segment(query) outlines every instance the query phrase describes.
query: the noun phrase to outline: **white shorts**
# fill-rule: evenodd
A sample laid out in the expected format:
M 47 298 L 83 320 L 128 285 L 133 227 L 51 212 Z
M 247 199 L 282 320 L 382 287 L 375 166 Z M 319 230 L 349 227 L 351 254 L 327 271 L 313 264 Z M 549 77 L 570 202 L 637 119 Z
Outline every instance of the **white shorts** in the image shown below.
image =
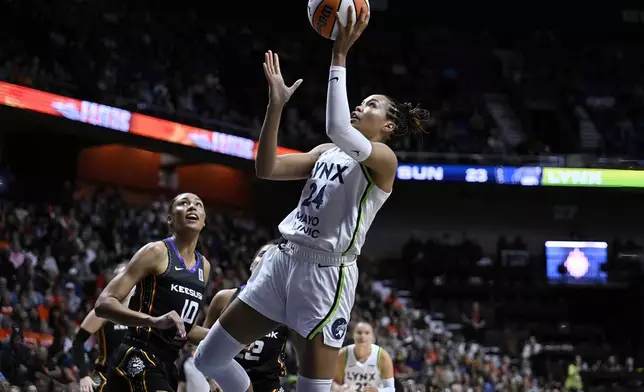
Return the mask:
M 307 339 L 313 339 L 318 333 L 323 333 L 323 341 L 325 345 L 338 348 L 342 348 L 355 298 L 355 292 L 358 281 L 358 270 L 355 256 L 341 256 L 302 247 L 289 242 L 268 249 L 238 298 L 268 318 L 286 326 Z

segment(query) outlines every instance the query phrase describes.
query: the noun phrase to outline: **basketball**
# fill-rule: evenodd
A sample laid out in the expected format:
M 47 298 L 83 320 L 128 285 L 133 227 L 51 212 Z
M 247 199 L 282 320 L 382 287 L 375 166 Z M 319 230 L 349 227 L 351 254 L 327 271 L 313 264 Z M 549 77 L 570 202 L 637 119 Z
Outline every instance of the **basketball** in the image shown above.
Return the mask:
M 356 22 L 359 14 L 364 5 L 369 13 L 370 7 L 368 0 L 308 0 L 308 16 L 312 27 L 322 36 L 331 40 L 335 40 L 337 36 L 339 26 L 337 22 L 338 13 L 343 23 L 346 23 L 349 7 L 353 5 Z

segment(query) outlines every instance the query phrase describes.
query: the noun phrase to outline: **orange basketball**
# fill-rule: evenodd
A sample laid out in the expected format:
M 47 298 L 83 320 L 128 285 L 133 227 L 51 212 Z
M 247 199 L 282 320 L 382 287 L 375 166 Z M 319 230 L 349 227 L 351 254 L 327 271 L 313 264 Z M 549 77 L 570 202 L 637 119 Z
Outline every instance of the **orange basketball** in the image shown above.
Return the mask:
M 345 24 L 346 23 L 349 7 L 353 6 L 355 16 L 354 20 L 357 20 L 362 7 L 367 6 L 367 11 L 371 10 L 368 0 L 308 0 L 308 14 L 309 20 L 313 28 L 323 37 L 333 40 L 337 37 L 338 30 L 337 15 L 339 14 Z

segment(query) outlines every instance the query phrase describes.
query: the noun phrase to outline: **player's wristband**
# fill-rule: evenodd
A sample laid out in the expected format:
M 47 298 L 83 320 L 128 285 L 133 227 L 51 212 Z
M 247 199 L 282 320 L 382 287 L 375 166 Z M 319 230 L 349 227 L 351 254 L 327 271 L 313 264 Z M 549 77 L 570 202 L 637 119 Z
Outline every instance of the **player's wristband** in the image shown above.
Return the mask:
M 382 380 L 382 387 L 377 389 L 380 392 L 395 392 L 395 383 L 394 378 L 390 378 Z
M 88 331 L 83 328 L 80 328 L 74 339 L 72 347 L 72 359 L 74 364 L 78 369 L 80 378 L 86 377 L 89 373 L 85 356 L 84 343 L 91 335 Z

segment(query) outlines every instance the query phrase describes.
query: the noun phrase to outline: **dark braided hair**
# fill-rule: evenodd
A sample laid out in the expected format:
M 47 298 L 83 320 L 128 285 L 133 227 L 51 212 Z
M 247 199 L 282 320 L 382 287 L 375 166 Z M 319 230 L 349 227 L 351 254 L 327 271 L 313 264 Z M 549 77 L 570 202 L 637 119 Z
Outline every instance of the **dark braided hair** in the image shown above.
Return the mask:
M 428 124 L 430 119 L 430 113 L 428 110 L 421 108 L 417 105 L 415 106 L 408 102 L 401 103 L 389 98 L 390 102 L 390 105 L 387 111 L 387 118 L 393 121 L 395 128 L 393 134 L 397 136 L 401 136 L 410 133 L 417 133 L 424 132 L 425 128 Z

